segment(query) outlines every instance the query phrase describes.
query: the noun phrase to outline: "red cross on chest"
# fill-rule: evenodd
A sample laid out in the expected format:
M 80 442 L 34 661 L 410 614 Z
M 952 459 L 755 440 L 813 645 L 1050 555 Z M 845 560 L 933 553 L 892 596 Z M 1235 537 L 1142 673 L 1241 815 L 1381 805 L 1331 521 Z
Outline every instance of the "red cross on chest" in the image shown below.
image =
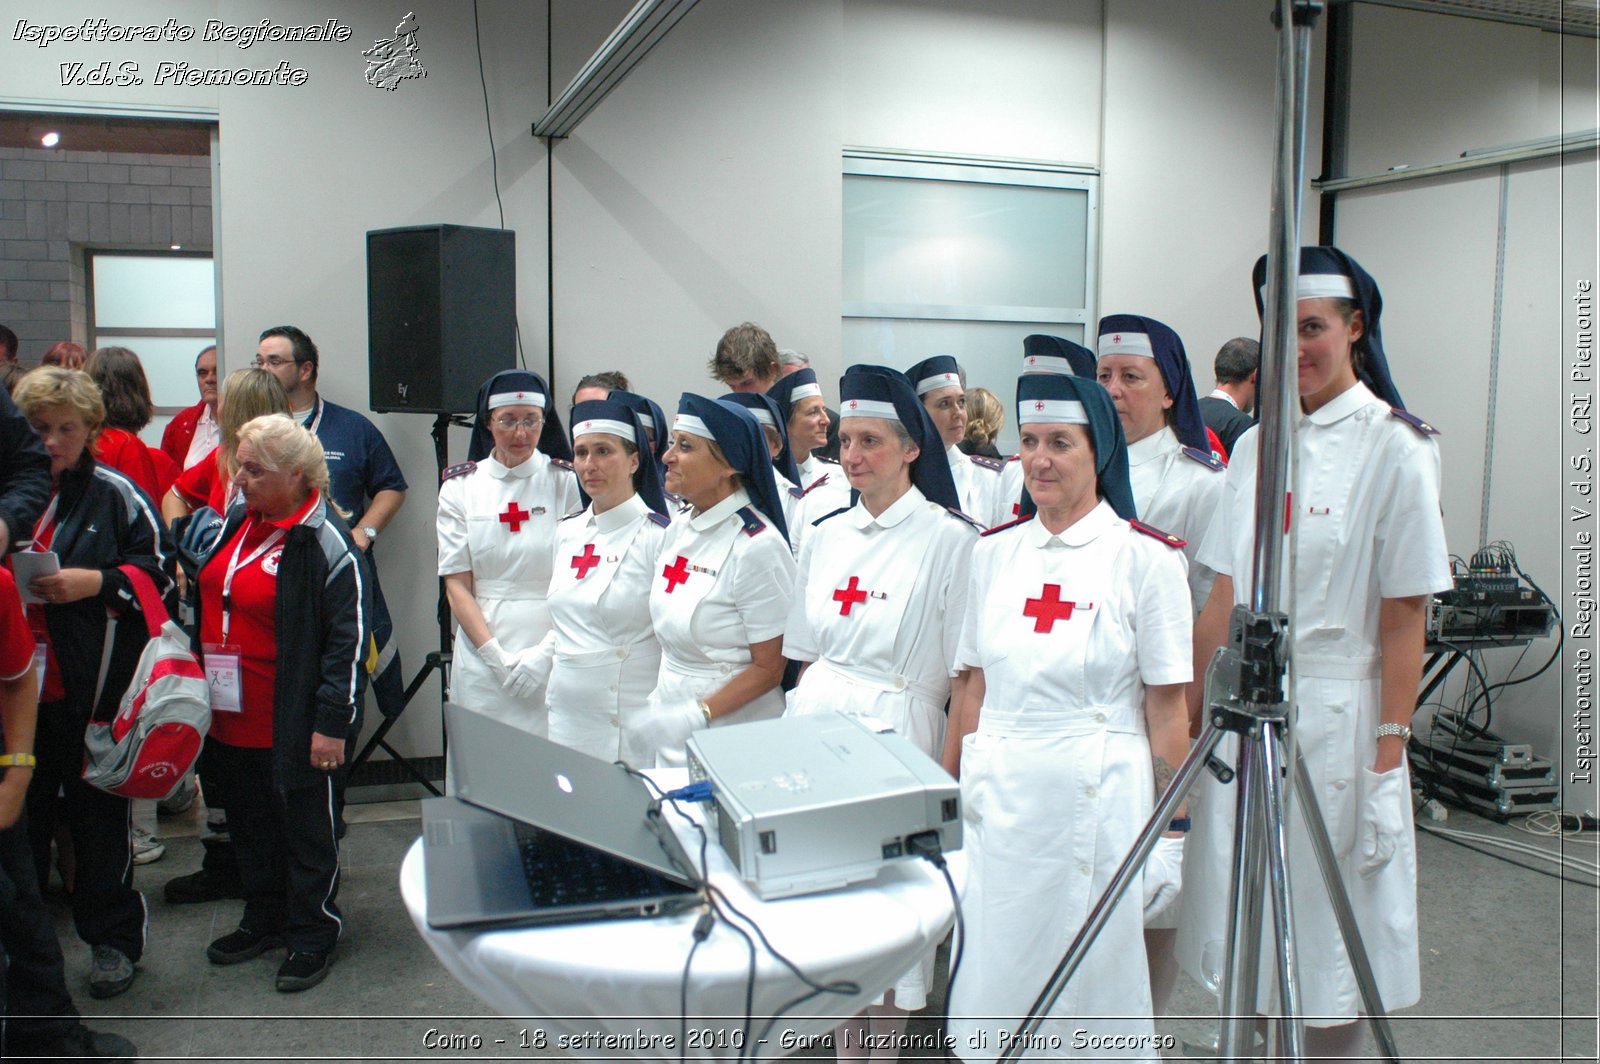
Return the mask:
M 1027 599 L 1022 614 L 1035 619 L 1034 632 L 1039 633 L 1050 633 L 1056 620 L 1070 620 L 1075 608 L 1087 610 L 1094 608 L 1092 603 L 1078 603 L 1071 601 L 1062 601 L 1060 597 L 1061 589 L 1059 584 L 1044 584 L 1040 597 Z
M 519 503 L 514 500 L 508 506 L 506 510 L 498 516 L 498 520 L 509 527 L 510 532 L 515 533 L 520 532 L 521 525 L 530 519 L 532 514 L 521 509 Z
M 598 565 L 600 560 L 593 543 L 588 543 L 585 547 L 582 554 L 573 556 L 570 563 L 572 568 L 577 569 L 577 579 L 582 580 L 592 568 Z
M 849 616 L 854 605 L 862 603 L 868 598 L 868 592 L 859 588 L 859 577 L 852 575 L 846 586 L 835 591 L 832 596 L 834 600 L 840 603 L 840 616 Z
M 665 567 L 662 574 L 666 580 L 666 593 L 670 594 L 680 585 L 687 581 L 689 573 L 686 556 L 679 555 L 673 564 Z

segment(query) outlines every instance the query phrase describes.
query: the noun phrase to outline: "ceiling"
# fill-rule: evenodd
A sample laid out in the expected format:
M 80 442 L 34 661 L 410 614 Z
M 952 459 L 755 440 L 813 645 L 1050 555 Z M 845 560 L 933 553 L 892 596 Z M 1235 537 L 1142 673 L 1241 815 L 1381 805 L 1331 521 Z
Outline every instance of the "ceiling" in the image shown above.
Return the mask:
M 1600 0 L 1364 0 L 1369 3 L 1441 14 L 1462 16 L 1534 27 L 1553 32 L 1595 37 L 1600 35 Z
M 138 119 L 123 119 L 81 115 L 48 114 L 0 111 L 0 147 L 43 148 L 40 139 L 48 131 L 58 132 L 62 138 L 56 148 L 62 150 L 116 152 L 167 155 L 205 156 L 210 152 L 211 123 Z

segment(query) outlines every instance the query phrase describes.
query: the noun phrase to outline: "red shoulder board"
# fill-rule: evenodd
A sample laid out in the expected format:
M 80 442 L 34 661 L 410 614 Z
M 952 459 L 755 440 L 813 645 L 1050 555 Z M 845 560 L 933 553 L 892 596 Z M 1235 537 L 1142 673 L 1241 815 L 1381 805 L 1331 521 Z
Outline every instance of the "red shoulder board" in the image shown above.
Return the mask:
M 448 467 L 442 471 L 441 478 L 441 482 L 463 475 L 473 472 L 476 468 L 476 462 L 469 461 Z
M 1006 459 L 1006 462 L 1015 462 L 1020 460 L 1020 454 L 1013 454 Z
M 1181 449 L 1184 456 L 1215 471 L 1224 471 L 1227 467 L 1227 463 L 1216 455 L 1210 452 L 1197 448 L 1187 446 Z
M 1187 541 L 1177 536 L 1144 523 L 1136 519 L 1131 519 L 1128 523 L 1133 530 L 1156 539 L 1175 549 L 1181 548 L 1187 545 Z
M 821 486 L 828 481 L 830 474 L 824 473 L 809 485 L 799 492 L 801 497 L 813 490 Z
M 557 458 L 550 458 L 550 464 L 554 467 L 565 470 L 570 472 L 574 470 L 573 465 L 569 461 Z
M 740 508 L 737 512 L 743 522 L 743 529 L 746 534 L 753 537 L 766 528 L 766 524 L 753 508 L 747 506 Z
M 998 472 L 1002 470 L 1005 464 L 1003 461 L 983 455 L 969 455 L 971 463 L 994 472 Z
M 981 533 L 982 536 L 988 536 L 1023 524 L 1033 519 L 1033 514 L 1025 517 L 1020 517 L 1012 521 L 995 526 Z
M 797 486 L 790 486 L 787 490 L 790 495 L 796 499 L 802 499 L 806 493 L 806 489 L 803 489 Z
M 1440 435 L 1439 430 L 1426 421 L 1411 412 L 1398 407 L 1391 407 L 1392 415 L 1409 425 L 1421 435 L 1425 437 Z
M 945 507 L 946 511 L 952 516 L 970 525 L 981 533 L 986 531 L 986 526 L 976 519 L 954 507 Z
M 671 522 L 670 518 L 663 514 L 650 510 L 647 515 L 650 520 L 659 526 L 665 528 L 670 526 Z

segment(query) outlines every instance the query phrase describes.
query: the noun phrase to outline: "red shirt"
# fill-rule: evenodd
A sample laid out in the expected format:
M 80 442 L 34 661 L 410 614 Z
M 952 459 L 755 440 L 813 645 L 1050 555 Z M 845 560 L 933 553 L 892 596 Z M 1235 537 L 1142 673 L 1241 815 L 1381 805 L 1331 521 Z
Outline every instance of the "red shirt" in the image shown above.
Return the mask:
M 211 561 L 200 572 L 202 615 L 201 639 L 203 650 L 223 643 L 223 590 L 230 569 L 234 569 L 229 595 L 227 644 L 240 654 L 242 712 L 213 711 L 210 735 L 232 746 L 263 749 L 272 746 L 275 667 L 277 648 L 275 626 L 278 567 L 287 530 L 302 522 L 321 499 L 315 490 L 305 504 L 287 519 L 268 521 L 252 510 L 234 535 L 214 552 Z
M 231 494 L 231 483 L 222 476 L 218 468 L 218 449 L 214 449 L 205 458 L 182 472 L 174 483 L 172 489 L 192 509 L 208 506 L 220 513 L 225 514 Z
M 148 448 L 138 437 L 125 430 L 105 426 L 101 431 L 94 450 L 94 457 L 101 462 L 118 470 L 128 476 L 153 500 L 159 500 L 161 496 L 159 478 Z
M 12 573 L 8 569 L 0 568 L 0 680 L 14 680 L 25 674 L 33 665 L 35 643 L 24 615 L 20 596 Z

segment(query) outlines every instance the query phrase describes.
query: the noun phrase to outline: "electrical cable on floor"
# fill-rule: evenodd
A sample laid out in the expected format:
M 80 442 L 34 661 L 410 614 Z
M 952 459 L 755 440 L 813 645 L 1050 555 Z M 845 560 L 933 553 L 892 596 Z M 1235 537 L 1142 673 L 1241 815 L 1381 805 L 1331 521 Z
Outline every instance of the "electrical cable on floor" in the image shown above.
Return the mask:
M 1527 815 L 1520 823 L 1521 829 L 1536 836 L 1557 838 L 1563 840 L 1578 839 L 1590 846 L 1600 846 L 1600 837 L 1594 824 L 1595 819 L 1592 814 L 1571 812 L 1567 810 L 1546 810 Z
M 1504 855 L 1496 853 L 1445 833 L 1440 829 L 1424 824 L 1418 823 L 1416 828 L 1429 834 L 1436 835 L 1442 839 L 1464 848 L 1528 871 L 1564 882 L 1592 888 L 1598 884 L 1594 881 L 1574 878 L 1533 866 Z

